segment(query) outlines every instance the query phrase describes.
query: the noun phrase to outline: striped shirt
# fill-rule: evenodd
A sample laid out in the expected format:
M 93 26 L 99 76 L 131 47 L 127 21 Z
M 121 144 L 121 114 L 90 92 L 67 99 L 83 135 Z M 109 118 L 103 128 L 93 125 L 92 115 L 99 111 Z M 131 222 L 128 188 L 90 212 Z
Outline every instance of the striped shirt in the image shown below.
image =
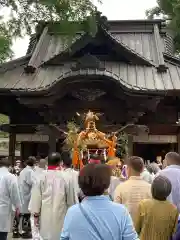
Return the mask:
M 170 196 L 168 198 L 169 201 L 175 205 L 178 209 L 178 210 L 180 214 L 180 166 L 176 165 L 172 165 L 167 167 L 158 173 L 158 175 L 161 175 L 167 177 L 170 181 L 172 185 L 172 190 Z
M 142 177 L 132 176 L 126 182 L 122 183 L 116 188 L 114 196 L 114 201 L 120 203 L 124 204 L 128 209 L 133 220 L 134 221 L 137 214 L 138 208 L 138 206 L 141 200 L 148 199 L 152 198 L 151 193 L 151 185 L 145 181 L 140 178 Z

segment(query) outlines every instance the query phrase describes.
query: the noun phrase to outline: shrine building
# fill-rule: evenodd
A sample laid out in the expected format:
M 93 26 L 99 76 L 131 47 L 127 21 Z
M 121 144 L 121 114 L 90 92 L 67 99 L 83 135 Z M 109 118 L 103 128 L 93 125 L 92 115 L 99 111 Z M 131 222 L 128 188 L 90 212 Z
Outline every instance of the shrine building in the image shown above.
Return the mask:
M 79 31 L 68 45 L 62 32 L 54 32 L 50 23 L 40 24 L 36 33 L 31 37 L 26 55 L 18 59 L 0 65 L 0 113 L 10 116 L 10 123 L 1 125 L 1 130 L 9 133 L 9 154 L 12 161 L 14 160 L 16 141 L 21 142 L 21 156 L 23 160 L 30 155 L 46 157 L 50 151 L 59 151 L 62 146 L 63 138 L 60 133 L 53 128 L 50 123 L 56 124 L 62 129 L 66 129 L 67 122 L 75 118 L 77 113 L 87 112 L 89 109 L 103 114 L 100 119 L 98 127 L 101 131 L 115 131 L 125 124 L 130 123 L 148 126 L 150 132 L 146 135 L 129 135 L 129 152 L 147 158 L 152 158 L 157 155 L 173 150 L 180 151 L 180 59 L 174 56 L 173 40 L 163 21 L 159 20 L 119 20 L 115 21 L 108 21 L 107 24 L 98 23 L 98 29 L 95 36 Z

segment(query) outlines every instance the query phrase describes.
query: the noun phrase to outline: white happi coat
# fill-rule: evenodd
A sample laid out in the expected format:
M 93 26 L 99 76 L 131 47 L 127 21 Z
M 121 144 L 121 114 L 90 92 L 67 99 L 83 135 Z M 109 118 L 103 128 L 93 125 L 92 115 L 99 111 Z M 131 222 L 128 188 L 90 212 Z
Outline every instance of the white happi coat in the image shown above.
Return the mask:
M 59 240 L 65 217 L 68 207 L 70 207 L 68 202 L 69 194 L 69 190 L 64 177 L 62 171 L 56 170 L 49 170 L 41 176 L 41 179 L 34 184 L 32 191 L 31 199 L 29 207 L 29 211 L 33 214 L 38 213 L 40 214 L 40 234 L 44 240 Z
M 78 182 L 78 177 L 79 173 L 73 169 L 72 168 L 68 168 L 62 171 L 67 187 L 68 195 L 68 197 L 67 202 L 69 206 L 71 206 L 77 203 L 79 203 L 79 198 L 78 198 L 80 191 L 79 185 Z
M 116 188 L 121 182 L 120 178 L 113 176 L 111 176 L 111 180 L 110 185 L 108 190 L 108 194 L 109 194 L 112 200 L 114 200 L 114 193 Z
M 10 173 L 6 167 L 1 167 L 0 170 L 0 232 L 9 232 L 11 227 L 11 219 L 12 209 L 12 205 L 16 208 L 20 209 L 21 208 L 21 204 L 19 191 L 18 186 L 17 177 Z
M 23 214 L 29 213 L 28 209 L 31 196 L 32 184 L 33 186 L 34 178 L 34 172 L 33 167 L 27 166 L 21 171 L 19 178 L 18 179 L 20 194 L 22 205 L 22 207 L 20 211 Z
M 46 172 L 48 171 L 44 169 L 39 167 L 37 167 L 34 169 L 34 173 L 33 177 L 34 183 L 35 183 L 40 180 L 42 175 Z
M 35 174 L 38 173 L 36 174 L 40 174 L 46 170 L 43 168 L 38 167 L 40 166 L 36 166 L 34 169 Z

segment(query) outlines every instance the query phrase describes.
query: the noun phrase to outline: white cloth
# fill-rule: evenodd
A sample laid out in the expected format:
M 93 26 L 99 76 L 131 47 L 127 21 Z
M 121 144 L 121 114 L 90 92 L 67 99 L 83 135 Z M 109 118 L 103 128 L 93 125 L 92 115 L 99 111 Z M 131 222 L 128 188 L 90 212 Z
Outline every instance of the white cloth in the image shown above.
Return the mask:
M 31 193 L 32 187 L 34 180 L 34 171 L 32 167 L 28 166 L 26 166 L 21 172 L 19 177 L 18 179 L 20 194 L 21 199 L 22 203 L 22 207 L 20 211 L 22 214 L 27 213 L 29 213 L 28 209 L 29 203 L 31 197 Z
M 121 182 L 120 178 L 113 176 L 111 176 L 111 180 L 110 185 L 108 191 L 108 193 L 111 197 L 113 201 L 114 198 L 114 193 L 116 188 Z
M 34 169 L 33 180 L 34 182 L 32 183 L 36 184 L 36 182 L 40 180 L 43 174 L 44 174 L 48 171 L 42 168 L 37 167 Z
M 1 168 L 0 169 L 0 232 L 9 232 L 11 228 L 11 222 L 12 206 L 13 204 L 15 208 L 21 208 L 21 204 L 18 186 L 17 179 L 13 174 L 9 173 L 8 168 L 3 167 Z
M 62 172 L 64 179 L 66 183 L 66 188 L 68 192 L 67 194 L 68 196 L 67 203 L 69 207 L 79 202 L 78 195 L 79 197 L 80 190 L 78 182 L 78 177 L 79 173 L 73 169 L 69 168 L 66 169 L 62 171 Z
M 154 175 L 150 174 L 145 167 L 144 170 L 141 174 L 141 178 L 150 184 L 152 184 L 152 183 L 154 179 Z
M 39 229 L 34 223 L 34 218 L 32 215 L 30 219 L 31 223 L 32 235 L 32 239 L 35 240 L 43 240 L 43 239 L 40 234 Z
M 34 173 L 36 174 L 40 174 L 46 170 L 42 168 L 41 168 L 37 166 L 34 168 Z
M 69 190 L 64 178 L 62 171 L 56 170 L 49 170 L 44 174 L 42 175 L 40 180 L 33 186 L 30 204 L 29 205 L 29 211 L 33 214 L 37 213 L 40 214 L 40 234 L 44 240 L 59 240 L 65 217 L 68 207 Z

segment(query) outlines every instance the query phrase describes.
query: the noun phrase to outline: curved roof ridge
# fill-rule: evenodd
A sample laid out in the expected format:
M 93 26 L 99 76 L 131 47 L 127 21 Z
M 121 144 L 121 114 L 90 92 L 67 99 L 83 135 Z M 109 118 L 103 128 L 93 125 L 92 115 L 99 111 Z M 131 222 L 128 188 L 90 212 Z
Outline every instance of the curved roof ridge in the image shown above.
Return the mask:
M 128 91 L 132 91 L 135 93 L 150 93 L 154 94 L 158 92 L 158 94 L 162 93 L 163 95 L 165 91 L 159 90 L 159 92 L 156 88 L 156 92 L 154 89 L 151 90 L 147 88 L 134 85 L 135 84 L 131 84 L 122 79 L 118 74 L 114 73 L 111 71 L 106 69 L 104 70 L 98 69 L 94 70 L 88 69 L 81 69 L 79 70 L 69 70 L 64 73 L 63 73 L 53 81 L 50 83 L 43 86 L 41 86 L 34 88 L 29 88 L 23 89 L 25 88 L 21 88 L 15 89 L 17 88 L 9 89 L 14 92 L 18 91 L 19 92 L 33 93 L 36 92 L 44 92 L 49 91 L 50 88 L 54 88 L 58 87 L 55 85 L 62 81 L 63 79 L 65 80 L 68 78 L 79 76 L 92 76 L 92 75 L 108 77 L 111 79 L 112 79 L 119 84 L 121 84 L 122 88 L 125 88 L 127 92 Z

